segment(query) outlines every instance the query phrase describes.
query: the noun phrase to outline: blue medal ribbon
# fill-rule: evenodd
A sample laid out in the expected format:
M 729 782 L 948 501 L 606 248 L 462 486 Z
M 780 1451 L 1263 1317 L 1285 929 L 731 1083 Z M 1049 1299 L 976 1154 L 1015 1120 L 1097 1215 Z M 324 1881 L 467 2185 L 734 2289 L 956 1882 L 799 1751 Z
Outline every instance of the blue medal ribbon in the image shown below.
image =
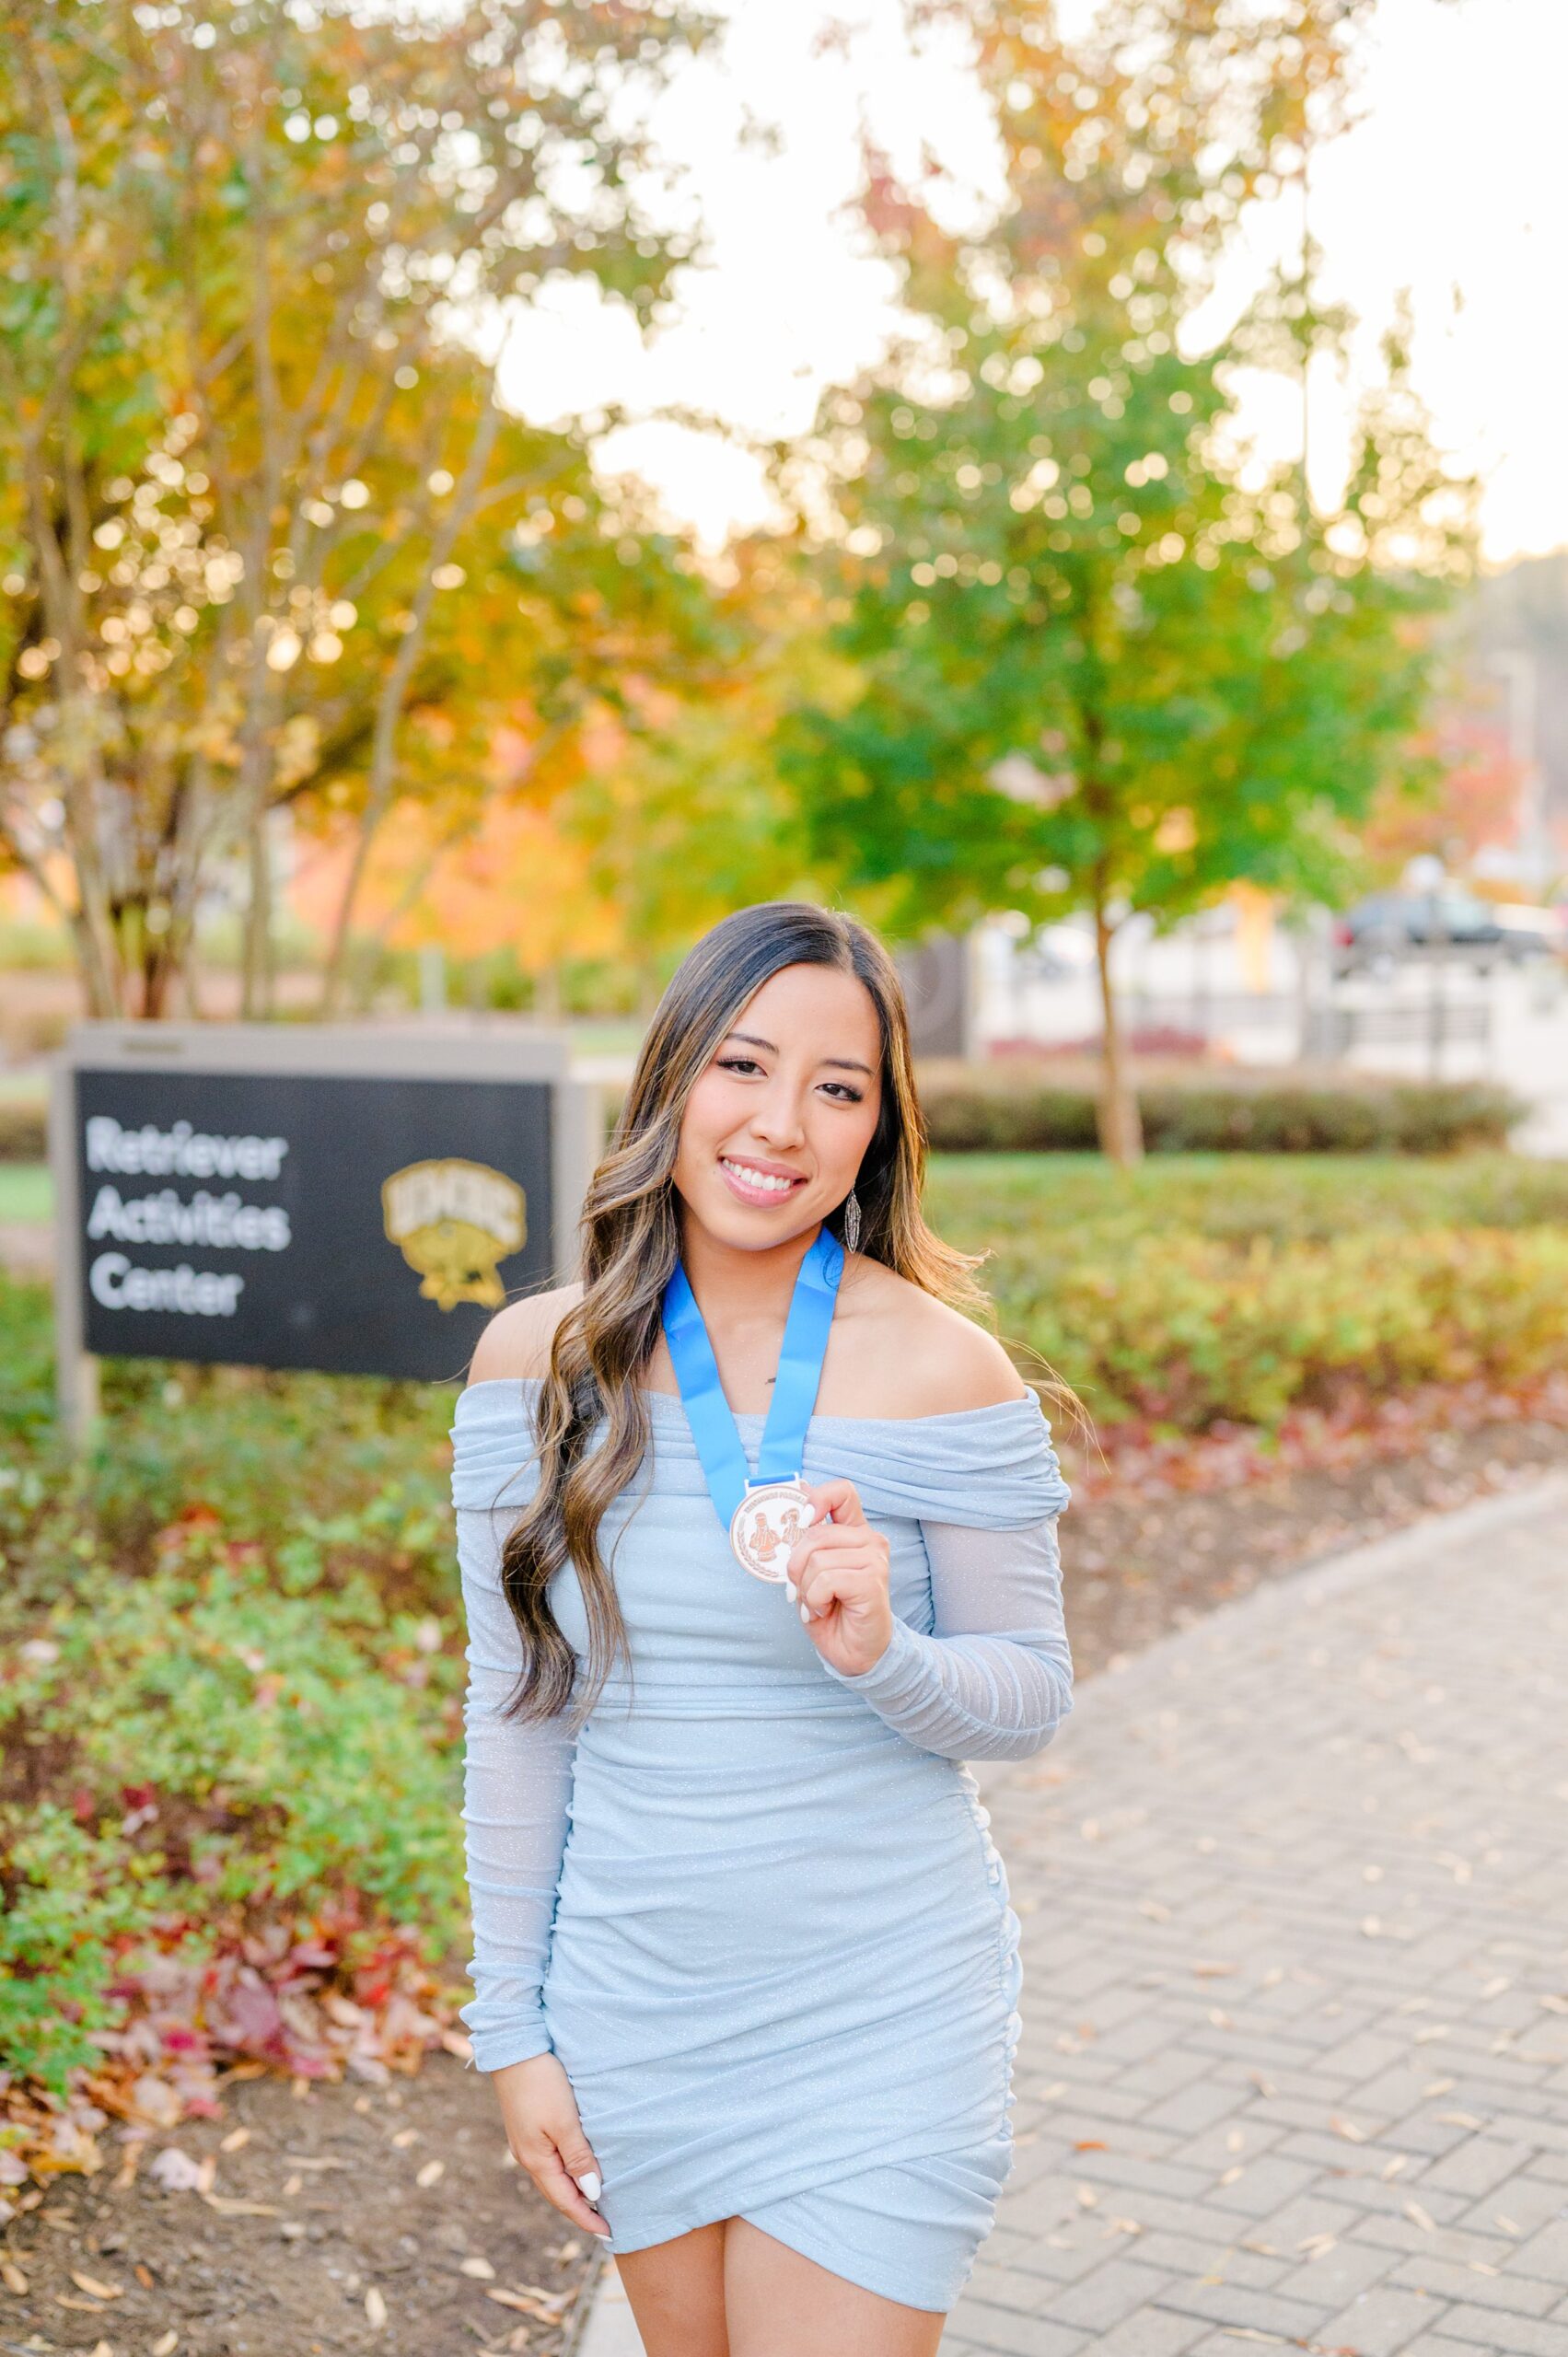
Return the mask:
M 662 1309 L 665 1334 L 686 1414 L 714 1505 L 726 1532 L 749 1487 L 799 1479 L 806 1435 L 815 1405 L 845 1255 L 824 1226 L 805 1255 L 794 1288 L 772 1400 L 765 1420 L 756 1477 L 751 1477 L 736 1422 L 724 1393 L 711 1341 L 684 1268 L 678 1262 L 664 1292 Z

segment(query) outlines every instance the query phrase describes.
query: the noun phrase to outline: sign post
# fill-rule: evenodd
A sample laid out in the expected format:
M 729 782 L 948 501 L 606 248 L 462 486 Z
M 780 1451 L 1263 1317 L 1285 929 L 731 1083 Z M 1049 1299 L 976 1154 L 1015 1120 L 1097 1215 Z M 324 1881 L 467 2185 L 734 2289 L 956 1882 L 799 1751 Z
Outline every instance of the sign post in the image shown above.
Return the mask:
M 566 1043 L 557 1037 L 370 1027 L 215 1026 L 99 1021 L 75 1027 L 54 1064 L 50 1139 L 57 1214 L 58 1403 L 63 1424 L 79 1444 L 98 1409 L 98 1358 L 107 1354 L 457 1381 L 485 1321 L 510 1295 L 565 1281 L 575 1266 L 577 1216 L 602 1135 L 598 1088 L 569 1074 Z

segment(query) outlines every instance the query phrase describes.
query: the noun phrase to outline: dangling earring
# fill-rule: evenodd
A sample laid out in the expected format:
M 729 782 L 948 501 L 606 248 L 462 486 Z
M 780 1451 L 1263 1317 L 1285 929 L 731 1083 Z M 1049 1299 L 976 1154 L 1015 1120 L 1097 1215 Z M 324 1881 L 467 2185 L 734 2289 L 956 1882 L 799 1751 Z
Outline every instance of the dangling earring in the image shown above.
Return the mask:
M 862 1223 L 862 1214 L 856 1193 L 853 1189 L 844 1204 L 842 1222 L 844 1246 L 852 1254 L 859 1250 Z

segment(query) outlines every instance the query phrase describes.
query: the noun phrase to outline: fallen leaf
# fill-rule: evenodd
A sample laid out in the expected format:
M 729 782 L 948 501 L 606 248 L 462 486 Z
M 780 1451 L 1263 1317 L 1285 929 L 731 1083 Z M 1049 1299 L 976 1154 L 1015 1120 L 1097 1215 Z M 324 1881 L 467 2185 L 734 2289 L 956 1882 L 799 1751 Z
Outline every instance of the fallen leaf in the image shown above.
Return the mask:
M 333 2156 L 306 2155 L 285 2152 L 285 2161 L 291 2168 L 309 2172 L 320 2172 L 346 2168 L 349 2165 L 346 2161 Z M 411 2135 L 415 2131 L 405 2131 Z
M 464 2258 L 460 2263 L 460 2271 L 464 2276 L 480 2281 L 493 2281 L 496 2272 L 487 2258 L 475 2255 Z
M 1512 2236 L 1519 2236 L 1523 2231 L 1521 2226 L 1516 2222 L 1501 2213 L 1495 2213 L 1494 2223 L 1504 2233 Z
M 283 2198 L 286 2200 L 297 2196 L 302 2189 L 304 2182 L 303 2176 L 294 2172 L 285 2179 L 283 2189 Z
M 1432 2233 L 1435 2231 L 1434 2222 L 1428 2212 L 1418 2202 L 1412 2200 L 1403 2205 L 1404 2214 L 1423 2232 Z
M 71 2281 L 81 2290 L 96 2299 L 109 2301 L 123 2296 L 124 2287 L 119 2284 L 112 2284 L 73 2269 L 70 2272 Z
M 1366 2132 L 1347 2119 L 1335 2115 L 1330 2118 L 1329 2126 L 1333 2132 L 1344 2139 L 1357 2144 L 1364 2143 L 1367 2141 Z
M 1098 2193 L 1089 2186 L 1080 2184 L 1076 2189 L 1076 2198 L 1080 2206 L 1086 2209 L 1098 2206 L 1100 2198 Z
M 1102 2140 L 1083 2140 L 1076 2142 L 1073 2148 L 1076 2151 L 1104 2151 L 1109 2149 Z
M 367 2320 L 373 2328 L 379 2329 L 387 2324 L 388 2311 L 384 2297 L 377 2288 L 373 2285 L 366 2291 L 364 2305 Z
M 418 2131 L 411 2128 L 405 2128 L 394 2134 L 390 2140 L 393 2149 L 404 2149 L 420 2140 Z
M 544 2287 L 530 2282 L 515 2288 L 520 2293 L 532 2298 L 557 2314 L 571 2305 L 575 2294 L 574 2290 L 554 2293 Z
M 27 2294 L 29 2288 L 28 2280 L 12 2260 L 8 2259 L 0 2260 L 0 2281 L 7 2291 L 19 2297 Z
M 220 2215 L 277 2217 L 283 2213 L 274 2206 L 258 2202 L 221 2196 L 206 2191 L 202 2196 L 206 2204 Z
M 420 2189 L 426 2189 L 436 2185 L 445 2173 L 445 2163 L 436 2157 L 425 2163 L 418 2171 L 415 2182 Z
M 552 2294 L 538 2285 L 527 2285 L 517 2290 L 489 2288 L 484 2294 L 486 2298 L 514 2312 L 519 2312 L 545 2323 L 555 2324 L 571 2304 L 575 2293 Z
M 155 2279 L 150 2270 L 143 2263 L 137 2262 L 134 2269 L 134 2272 L 144 2289 L 151 2290 L 155 2288 Z
M 172 2357 L 179 2344 L 179 2332 L 171 2328 L 152 2347 L 150 2357 Z
M 219 2151 L 226 2153 L 232 2153 L 240 2150 L 250 2141 L 253 2132 L 250 2127 L 241 2126 L 235 2129 L 220 2141 Z

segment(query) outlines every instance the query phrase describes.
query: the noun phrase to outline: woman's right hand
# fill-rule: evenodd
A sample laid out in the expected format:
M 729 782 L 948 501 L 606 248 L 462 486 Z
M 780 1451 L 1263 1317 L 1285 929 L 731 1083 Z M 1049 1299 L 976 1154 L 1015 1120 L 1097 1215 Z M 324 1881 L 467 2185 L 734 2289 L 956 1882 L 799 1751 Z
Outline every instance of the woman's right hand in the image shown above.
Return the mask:
M 597 2162 L 582 2129 L 575 2096 L 563 2066 L 553 2053 L 544 2053 L 491 2073 L 499 2100 L 509 2150 L 543 2197 L 575 2224 L 604 2238 L 611 2232 L 577 2181 L 585 2179 L 596 2201 L 601 2189 Z

